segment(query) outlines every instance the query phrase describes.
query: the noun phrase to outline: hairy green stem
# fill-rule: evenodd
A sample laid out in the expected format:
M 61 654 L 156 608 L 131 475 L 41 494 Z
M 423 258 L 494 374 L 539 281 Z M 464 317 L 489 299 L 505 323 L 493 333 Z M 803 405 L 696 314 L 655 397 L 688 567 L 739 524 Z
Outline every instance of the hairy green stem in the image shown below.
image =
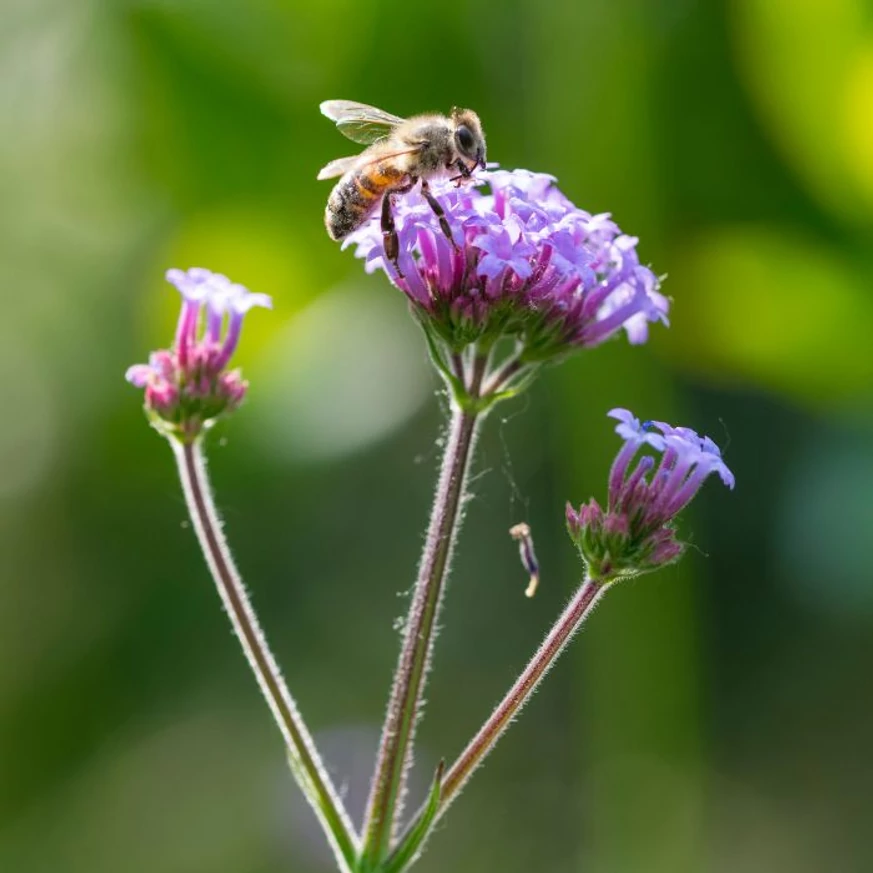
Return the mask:
M 582 584 L 524 670 L 475 736 L 447 771 L 442 783 L 440 798 L 440 813 L 446 809 L 464 786 L 474 771 L 493 748 L 506 728 L 528 701 L 545 675 L 558 658 L 590 612 L 604 589 L 603 582 L 588 579 Z
M 418 576 L 404 629 L 403 641 L 385 721 L 364 824 L 363 870 L 376 869 L 389 852 L 404 798 L 406 775 L 412 760 L 412 743 L 430 662 L 433 639 L 443 590 L 460 521 L 464 490 L 481 413 L 476 410 L 475 404 L 466 409 L 454 401 L 441 469 Z M 470 398 L 477 399 L 487 363 L 487 358 L 478 357 L 473 361 L 467 393 Z M 463 380 L 465 373 L 455 361 L 457 379 Z
M 590 613 L 607 586 L 606 581 L 590 579 L 585 580 L 560 616 L 527 666 L 459 757 L 448 770 L 441 784 L 438 810 L 432 818 L 432 823 L 436 822 L 458 795 L 475 770 L 492 750 L 506 729 L 535 692 L 544 676 L 555 662 Z M 409 828 L 414 828 L 425 810 L 420 810 Z M 424 848 L 423 840 L 417 854 Z
M 200 440 L 185 443 L 171 439 L 180 478 L 190 516 L 206 561 L 235 632 L 286 743 L 291 769 L 324 829 L 342 871 L 354 871 L 358 852 L 358 840 L 338 794 L 333 786 L 311 736 L 285 684 L 275 659 L 268 646 L 227 545 L 211 492 Z
M 491 377 L 485 387 L 485 394 L 495 393 L 500 389 L 523 369 L 524 365 L 518 357 L 512 357 L 496 372 Z

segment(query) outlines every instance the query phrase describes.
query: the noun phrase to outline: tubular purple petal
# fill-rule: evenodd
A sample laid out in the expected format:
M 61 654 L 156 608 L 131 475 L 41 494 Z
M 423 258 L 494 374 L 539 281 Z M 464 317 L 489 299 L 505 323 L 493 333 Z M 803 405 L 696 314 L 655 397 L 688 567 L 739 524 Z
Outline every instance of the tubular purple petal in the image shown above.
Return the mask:
M 174 343 L 180 362 L 184 367 L 188 363 L 192 349 L 196 340 L 196 335 L 198 320 L 202 304 L 187 297 L 183 302 L 178 322 Z
M 233 294 L 228 299 L 227 305 L 230 310 L 243 315 L 247 313 L 250 309 L 257 306 L 268 309 L 272 309 L 272 300 L 270 296 L 262 293 L 253 293 L 241 285 L 232 285 Z
M 675 496 L 682 488 L 689 474 L 697 461 L 697 457 L 689 453 L 678 456 L 674 464 L 666 468 L 662 465 L 653 480 L 650 490 L 647 510 L 651 519 L 666 521 L 672 517 L 668 509 Z
M 354 245 L 367 270 L 382 269 L 396 286 L 407 294 L 419 319 L 435 322 L 440 334 L 457 350 L 482 337 L 512 336 L 524 342 L 531 360 L 541 360 L 572 348 L 595 346 L 625 327 L 632 342 L 644 342 L 649 321 L 665 321 L 667 300 L 658 293 L 658 278 L 638 261 L 635 238 L 622 234 L 607 214 L 594 216 L 574 206 L 555 186 L 553 177 L 523 170 L 480 173 L 478 187 L 470 183 L 459 188 L 447 182 L 432 182 L 431 189 L 442 205 L 458 250 L 447 240 L 432 210 L 416 190 L 394 199 L 401 276 L 384 258 L 383 239 L 377 216 L 347 237 L 344 245 Z M 472 299 L 480 303 L 473 335 L 467 318 L 458 324 L 451 314 L 470 310 Z
M 211 305 L 207 307 L 207 324 L 205 338 L 210 344 L 216 344 L 220 341 L 224 316 L 224 309 L 214 305 Z
M 651 431 L 649 422 L 642 423 L 629 410 L 621 408 L 614 408 L 608 412 L 607 416 L 620 422 L 615 428 L 615 432 L 625 440 L 635 441 L 639 444 L 645 443 L 659 450 L 663 450 L 665 445 L 664 437 Z
M 627 512 L 634 498 L 639 492 L 641 483 L 645 486 L 644 490 L 648 492 L 648 487 L 644 477 L 654 468 L 655 462 L 651 456 L 645 454 L 639 461 L 633 472 L 629 475 L 625 481 L 617 484 L 613 492 L 611 483 L 609 494 L 609 508 L 623 512 Z
M 631 411 L 624 408 L 616 407 L 608 412 L 606 416 L 616 420 L 632 429 L 632 436 L 640 431 L 640 421 L 635 417 Z M 628 438 L 623 431 L 616 427 L 616 433 L 625 438 Z
M 139 388 L 145 388 L 148 383 L 150 378 L 154 375 L 154 371 L 151 366 L 144 364 L 137 364 L 129 367 L 125 374 L 126 381 Z
M 216 356 L 214 363 L 215 369 L 219 370 L 224 369 L 238 346 L 243 320 L 243 316 L 240 312 L 233 311 L 228 314 L 227 329 L 220 350 Z
M 699 463 L 681 484 L 679 488 L 670 496 L 666 497 L 662 511 L 665 516 L 672 518 L 688 505 L 698 492 L 708 476 L 713 472 L 713 468 L 705 463 Z
M 717 445 L 709 437 L 705 436 L 701 440 L 701 449 L 704 455 L 711 460 L 713 472 L 717 472 L 723 483 L 733 491 L 735 484 L 735 479 L 733 474 L 722 460 L 721 452 Z
M 630 438 L 620 450 L 612 465 L 608 482 L 609 505 L 612 506 L 617 501 L 630 464 L 640 447 L 641 441 L 635 438 Z
M 195 303 L 199 303 L 206 298 L 209 292 L 209 283 L 214 274 L 202 268 L 191 268 L 186 271 L 175 269 L 166 270 L 165 279 L 175 286 L 184 299 Z
M 138 387 L 145 389 L 145 407 L 153 423 L 167 435 L 191 440 L 220 416 L 234 410 L 244 398 L 247 385 L 238 371 L 227 372 L 226 367 L 238 344 L 244 315 L 254 306 L 272 307 L 268 295 L 250 293 L 243 285 L 234 284 L 225 276 L 200 268 L 167 271 L 165 278 L 179 290 L 183 300 L 173 348 L 152 353 L 148 364 L 135 365 L 127 370 L 126 378 Z M 198 331 L 202 313 L 206 323 L 199 338 Z M 222 340 L 222 328 L 226 319 L 226 328 Z
M 708 476 L 716 471 L 728 487 L 733 487 L 734 477 L 722 460 L 720 450 L 707 436 L 702 438 L 689 428 L 677 428 L 663 422 L 652 421 L 640 422 L 628 409 L 614 408 L 607 415 L 618 422 L 614 430 L 625 441 L 616 457 L 609 476 L 607 511 L 605 517 L 595 520 L 581 510 L 576 514 L 569 505 L 567 511 L 568 529 L 594 578 L 618 578 L 649 571 L 677 559 L 684 547 L 675 537 L 673 522 L 677 514 L 693 499 Z M 646 447 L 661 454 L 660 465 L 655 469 L 656 459 L 650 454 L 642 454 L 633 471 L 628 473 L 632 459 Z

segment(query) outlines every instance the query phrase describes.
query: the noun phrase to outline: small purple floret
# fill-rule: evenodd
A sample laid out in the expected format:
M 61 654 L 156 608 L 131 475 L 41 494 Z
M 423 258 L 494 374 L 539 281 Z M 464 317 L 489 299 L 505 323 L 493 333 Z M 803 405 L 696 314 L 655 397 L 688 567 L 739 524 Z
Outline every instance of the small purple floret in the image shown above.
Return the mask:
M 172 349 L 153 352 L 147 364 L 137 364 L 127 369 L 126 378 L 134 386 L 145 389 L 145 405 L 154 422 L 167 432 L 185 438 L 193 437 L 219 417 L 237 408 L 244 398 L 247 386 L 238 370 L 228 371 L 227 366 L 239 342 L 243 318 L 252 306 L 272 307 L 271 299 L 267 295 L 250 293 L 243 285 L 232 283 L 226 276 L 201 268 L 192 268 L 186 271 L 172 269 L 167 271 L 166 278 L 180 293 L 183 301 Z
M 631 575 L 652 570 L 678 559 L 684 546 L 676 538 L 673 523 L 676 516 L 690 503 L 708 476 L 716 472 L 726 486 L 732 489 L 735 483 L 734 476 L 722 459 L 720 450 L 712 440 L 685 427 L 674 427 L 663 422 L 640 422 L 630 411 L 618 408 L 610 411 L 609 416 L 618 421 L 615 429 L 625 442 L 614 461 L 609 479 L 608 503 L 605 512 L 594 499 L 576 510 L 568 503 L 567 518 L 569 531 L 593 573 L 604 579 Z M 660 462 L 649 453 L 639 454 L 647 448 L 660 454 Z M 632 462 L 639 455 L 637 462 L 632 469 Z
M 490 188 L 488 194 L 475 185 L 456 186 L 448 182 L 432 182 L 431 189 L 444 207 L 455 244 L 445 236 L 434 213 L 417 190 L 394 199 L 394 214 L 398 232 L 400 272 L 384 258 L 383 238 L 378 218 L 372 219 L 348 237 L 343 245 L 354 245 L 368 273 L 380 268 L 409 298 L 418 317 L 432 325 L 456 351 L 479 339 L 510 335 L 524 343 L 523 359 L 538 361 L 575 347 L 593 347 L 624 330 L 631 344 L 647 341 L 649 323 L 667 323 L 668 301 L 659 291 L 659 279 L 637 259 L 636 239 L 623 234 L 607 214 L 593 215 L 578 208 L 557 189 L 554 177 L 522 170 L 495 170 L 477 176 Z

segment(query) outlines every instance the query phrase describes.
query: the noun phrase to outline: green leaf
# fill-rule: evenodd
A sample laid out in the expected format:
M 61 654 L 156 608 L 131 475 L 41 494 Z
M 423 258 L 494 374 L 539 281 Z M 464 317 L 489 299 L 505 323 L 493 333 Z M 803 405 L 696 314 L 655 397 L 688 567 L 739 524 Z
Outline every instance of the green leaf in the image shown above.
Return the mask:
M 416 858 L 432 828 L 438 810 L 441 793 L 441 783 L 445 764 L 442 760 L 438 765 L 426 804 L 418 819 L 402 839 L 401 843 L 389 858 L 381 873 L 402 873 Z

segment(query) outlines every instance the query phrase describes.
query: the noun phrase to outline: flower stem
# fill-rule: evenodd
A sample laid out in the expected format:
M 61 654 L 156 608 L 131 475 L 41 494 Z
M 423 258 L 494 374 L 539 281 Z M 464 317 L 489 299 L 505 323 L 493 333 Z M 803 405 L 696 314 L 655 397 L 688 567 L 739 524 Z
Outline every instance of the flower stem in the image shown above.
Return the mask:
M 476 769 L 493 749 L 505 730 L 532 696 L 544 676 L 555 662 L 590 613 L 607 586 L 606 581 L 587 578 L 579 588 L 522 673 L 459 757 L 447 771 L 441 785 L 439 807 L 432 819 L 434 824 L 457 796 Z M 414 828 L 423 812 L 419 811 L 409 828 Z
M 213 501 L 200 440 L 185 443 L 171 439 L 188 510 L 206 561 L 235 632 L 286 743 L 291 769 L 324 829 L 342 871 L 354 871 L 358 850 L 358 841 L 347 813 L 328 775 L 311 736 L 286 686 L 259 624 L 222 532 L 220 520 Z
M 524 365 L 519 357 L 513 357 L 504 364 L 489 380 L 485 387 L 485 393 L 490 394 L 495 393 L 523 369 Z
M 388 853 L 402 807 L 406 776 L 412 761 L 412 743 L 430 661 L 434 633 L 442 594 L 461 517 L 460 510 L 478 424 L 482 416 L 473 405 L 465 410 L 453 401 L 447 441 L 418 576 L 404 629 L 403 642 L 384 725 L 364 825 L 363 870 L 375 869 Z M 479 356 L 473 363 L 468 390 L 469 397 L 478 397 L 487 361 Z M 463 380 L 463 370 L 455 375 Z
M 456 761 L 451 766 L 444 777 L 441 790 L 440 813 L 444 811 L 463 787 L 474 771 L 495 745 L 507 726 L 528 701 L 537 688 L 541 680 L 563 651 L 589 614 L 605 587 L 601 581 L 587 579 L 580 587 L 522 673 Z

